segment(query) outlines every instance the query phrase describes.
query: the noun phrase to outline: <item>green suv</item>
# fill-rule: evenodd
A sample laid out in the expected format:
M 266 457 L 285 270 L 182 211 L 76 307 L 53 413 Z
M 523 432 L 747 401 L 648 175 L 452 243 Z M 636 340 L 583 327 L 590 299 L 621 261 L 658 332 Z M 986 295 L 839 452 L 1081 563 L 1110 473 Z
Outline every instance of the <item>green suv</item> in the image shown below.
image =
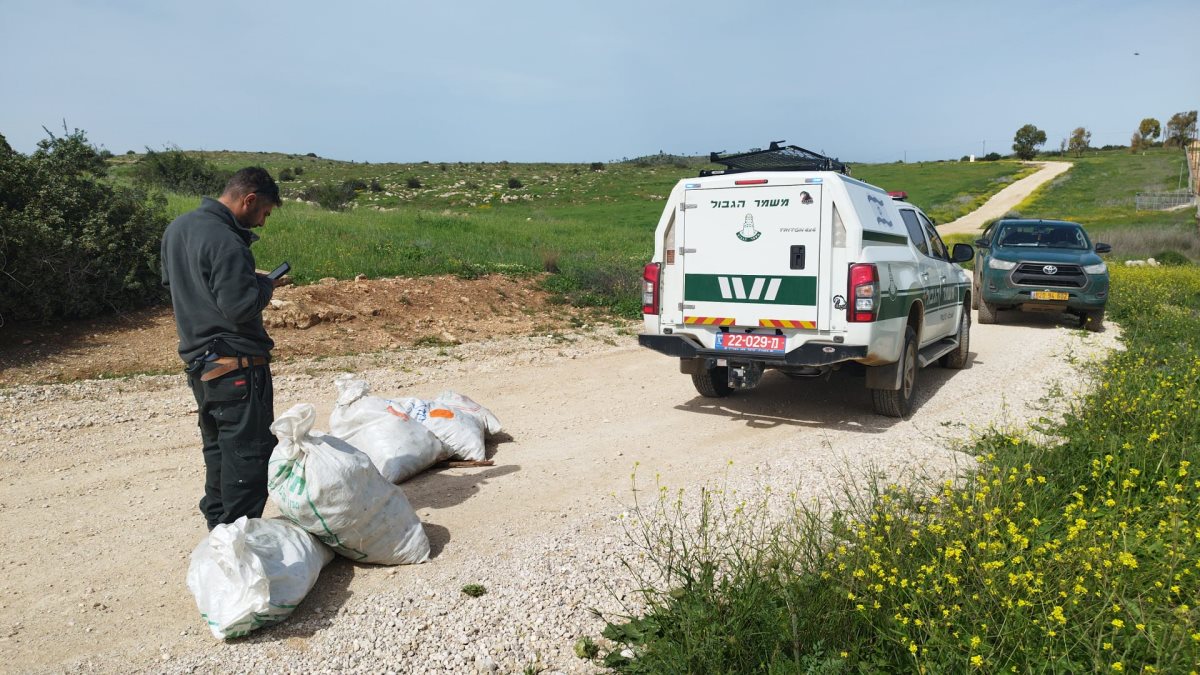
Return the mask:
M 998 309 L 1014 309 L 1032 311 L 1072 313 L 1079 317 L 1082 325 L 1091 331 L 1099 331 L 1102 325 L 1109 288 L 1109 277 L 1106 265 L 1098 254 L 1111 251 L 1111 246 L 1103 243 L 1092 244 L 1082 226 L 1074 222 L 1050 220 L 1001 219 L 990 225 L 976 242 L 977 250 L 974 268 L 972 302 L 981 324 L 996 323 Z

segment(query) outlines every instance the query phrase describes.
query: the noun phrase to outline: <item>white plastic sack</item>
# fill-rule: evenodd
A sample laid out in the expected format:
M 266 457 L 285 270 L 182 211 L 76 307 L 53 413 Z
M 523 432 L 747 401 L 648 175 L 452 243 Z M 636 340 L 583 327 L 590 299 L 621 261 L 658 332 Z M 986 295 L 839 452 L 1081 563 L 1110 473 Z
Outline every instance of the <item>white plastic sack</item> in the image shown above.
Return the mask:
M 339 393 L 336 405 L 330 417 L 330 433 L 349 443 L 369 457 L 382 476 L 391 483 L 399 483 L 449 456 L 442 442 L 420 423 L 412 419 L 405 413 L 395 409 L 384 399 L 368 395 L 370 387 L 366 381 L 343 375 L 334 381 Z
M 420 422 L 445 444 L 447 450 L 455 458 L 468 461 L 484 460 L 486 455 L 484 440 L 485 425 L 481 417 L 463 412 L 448 404 L 438 401 L 426 401 L 415 398 L 404 398 L 387 401 L 393 408 Z
M 466 396 L 450 390 L 446 390 L 439 394 L 435 401 L 465 414 L 475 416 L 482 422 L 487 435 L 490 436 L 498 433 L 503 430 L 500 421 L 490 410 Z
M 384 564 L 412 564 L 424 562 L 429 557 L 429 543 L 420 521 L 400 488 L 385 480 L 366 455 L 341 439 L 311 431 L 316 413 L 310 404 L 299 404 L 277 417 L 270 428 L 279 440 L 269 462 L 268 492 L 283 514 L 341 554 L 356 561 Z
M 241 517 L 233 523 L 217 525 L 193 551 L 186 579 L 187 585 L 194 596 L 200 612 L 215 637 L 222 639 L 244 636 L 255 629 L 284 620 L 305 597 L 315 583 L 320 571 L 333 557 L 333 553 L 310 534 L 291 522 L 281 520 Z

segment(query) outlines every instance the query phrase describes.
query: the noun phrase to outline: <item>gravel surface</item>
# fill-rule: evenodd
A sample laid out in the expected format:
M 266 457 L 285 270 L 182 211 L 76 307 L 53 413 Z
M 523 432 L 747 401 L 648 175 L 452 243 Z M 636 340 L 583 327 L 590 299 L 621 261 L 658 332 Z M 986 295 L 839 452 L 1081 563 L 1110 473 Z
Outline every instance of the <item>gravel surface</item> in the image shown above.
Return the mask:
M 195 506 L 203 480 L 192 402 L 181 378 L 165 376 L 8 389 L 0 397 L 0 524 L 7 544 L 0 553 L 0 647 L 11 656 L 0 670 L 128 672 L 521 672 L 529 665 L 544 672 L 585 673 L 602 670 L 572 653 L 579 636 L 598 636 L 604 619 L 638 610 L 638 596 L 624 561 L 640 564 L 624 529 L 635 519 L 631 475 L 636 471 L 640 501 L 652 500 L 654 482 L 694 495 L 698 486 L 718 484 L 747 495 L 795 491 L 801 500 L 826 499 L 848 478 L 872 471 L 905 481 L 946 478 L 973 461 L 955 448 L 989 424 L 1022 431 L 1030 420 L 1062 408 L 1049 394 L 1085 387 L 1084 366 L 1118 344 L 1116 328 L 1090 335 L 1039 316 L 1003 315 L 1004 324 L 973 327 L 973 362 L 962 372 L 930 367 L 920 372 L 918 408 L 909 421 L 875 417 L 861 380 L 838 373 L 827 380 L 795 381 L 769 373 L 758 390 L 718 401 L 699 398 L 672 360 L 637 347 L 629 330 L 614 329 L 289 364 L 276 373 L 276 410 L 311 401 L 324 423 L 333 401 L 332 377 L 343 371 L 360 372 L 383 394 L 427 395 L 452 387 L 488 405 L 505 424 L 507 435 L 493 447 L 495 467 L 434 470 L 403 484 L 430 536 L 435 557 L 424 565 L 388 569 L 334 559 L 302 606 L 285 623 L 224 644 L 210 637 L 183 582 L 189 552 L 205 533 Z M 465 584 L 481 584 L 488 592 L 475 599 L 460 592 Z

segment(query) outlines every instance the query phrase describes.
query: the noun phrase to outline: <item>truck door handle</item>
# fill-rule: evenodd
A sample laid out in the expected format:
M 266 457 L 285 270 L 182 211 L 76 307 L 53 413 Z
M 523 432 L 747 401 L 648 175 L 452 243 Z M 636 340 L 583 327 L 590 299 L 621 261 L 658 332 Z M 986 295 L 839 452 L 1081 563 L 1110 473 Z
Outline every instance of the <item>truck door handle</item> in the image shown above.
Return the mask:
M 790 268 L 796 270 L 802 270 L 805 266 L 805 245 L 792 245 L 790 248 Z
M 928 272 L 922 272 L 921 275 L 923 278 L 927 280 L 929 275 Z

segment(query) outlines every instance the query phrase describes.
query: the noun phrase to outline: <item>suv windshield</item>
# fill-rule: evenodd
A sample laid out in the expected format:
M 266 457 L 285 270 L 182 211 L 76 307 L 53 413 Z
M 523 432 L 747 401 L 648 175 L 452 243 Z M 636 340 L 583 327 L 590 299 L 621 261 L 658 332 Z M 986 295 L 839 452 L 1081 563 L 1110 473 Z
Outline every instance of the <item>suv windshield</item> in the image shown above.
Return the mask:
M 1007 224 L 996 233 L 995 240 L 997 247 L 1039 247 L 1084 250 L 1090 249 L 1090 245 L 1082 227 L 1072 224 L 1059 224 L 1032 223 L 1028 224 Z

